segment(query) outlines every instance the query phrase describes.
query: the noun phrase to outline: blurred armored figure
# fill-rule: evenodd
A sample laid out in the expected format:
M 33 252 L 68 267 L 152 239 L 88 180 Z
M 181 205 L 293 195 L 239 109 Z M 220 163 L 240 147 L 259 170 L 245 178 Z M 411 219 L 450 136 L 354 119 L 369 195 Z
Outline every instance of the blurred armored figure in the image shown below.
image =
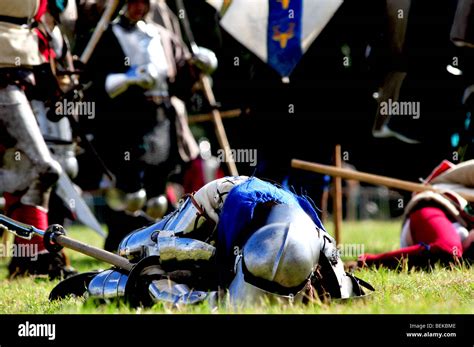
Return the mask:
M 72 128 L 69 118 L 65 116 L 68 103 L 74 103 L 72 96 L 60 102 L 62 96 L 71 91 L 78 83 L 77 76 L 73 74 L 75 70 L 71 53 L 69 40 L 63 33 L 60 24 L 62 15 L 67 8 L 71 8 L 69 1 L 49 1 L 48 10 L 41 18 L 35 30 L 37 34 L 43 62 L 36 70 L 36 80 L 37 86 L 29 96 L 30 102 L 45 141 L 54 159 L 58 161 L 66 175 L 72 179 L 76 177 L 79 169 L 76 157 L 76 144 L 74 140 Z M 64 217 L 74 218 L 67 205 L 69 201 L 64 195 L 62 200 L 57 193 L 57 189 L 53 189 L 50 197 L 48 218 L 50 224 L 64 224 Z M 78 114 L 71 114 L 70 117 L 78 117 Z M 68 21 L 73 23 L 73 17 Z
M 0 5 L 0 112 L 1 151 L 0 189 L 4 194 L 6 202 L 5 211 L 11 217 L 39 228 L 45 228 L 48 224 L 47 216 L 49 196 L 51 188 L 61 174 L 61 167 L 52 157 L 44 141 L 27 97 L 35 92 L 35 73 L 43 61 L 40 51 L 38 34 L 33 28 L 47 10 L 48 2 L 36 0 L 16 1 L 1 0 Z M 16 243 L 32 248 L 32 257 L 13 256 L 9 268 L 11 277 L 27 274 L 48 274 L 52 277 L 58 277 L 66 273 L 66 261 L 63 253 L 51 254 L 45 249 L 41 240 L 34 237 L 31 241 L 16 239 Z
M 150 9 L 149 0 L 130 0 L 121 14 L 105 33 L 89 65 L 94 80 L 93 93 L 97 101 L 97 116 L 94 122 L 95 143 L 98 150 L 117 179 L 116 186 L 108 191 L 106 199 L 112 210 L 108 219 L 109 235 L 105 248 L 114 250 L 125 234 L 162 216 L 167 209 L 161 196 L 165 193 L 166 184 L 171 173 L 180 165 L 196 158 L 199 153 L 198 147 L 188 127 L 184 103 L 176 97 L 188 94 L 199 73 L 194 66 L 205 68 L 207 64 L 195 64 L 181 39 L 173 32 L 164 27 L 143 21 Z M 157 13 L 170 13 L 169 9 L 160 7 Z M 146 205 L 147 214 L 142 212 Z M 212 65 L 217 63 L 211 60 Z

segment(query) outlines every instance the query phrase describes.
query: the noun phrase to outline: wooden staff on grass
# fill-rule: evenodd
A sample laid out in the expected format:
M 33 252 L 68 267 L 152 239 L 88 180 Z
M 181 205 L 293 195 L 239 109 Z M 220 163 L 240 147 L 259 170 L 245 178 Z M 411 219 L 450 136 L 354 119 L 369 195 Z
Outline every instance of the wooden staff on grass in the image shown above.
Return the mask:
M 63 227 L 59 225 L 52 225 L 46 230 L 42 230 L 30 225 L 22 223 L 0 214 L 0 231 L 6 231 L 10 232 L 18 237 L 25 239 L 30 240 L 35 236 L 40 236 L 44 240 L 46 248 L 51 252 L 59 252 L 63 246 L 64 247 L 68 248 L 115 266 L 130 272 L 134 265 L 127 259 L 118 255 L 70 238 L 65 235 L 65 231 Z
M 298 169 L 339 177 L 343 179 L 354 180 L 371 184 L 386 186 L 391 188 L 414 192 L 418 192 L 431 191 L 440 193 L 444 193 L 432 185 L 416 183 L 408 181 L 363 172 L 350 170 L 327 165 L 320 164 L 294 159 L 292 161 L 292 167 Z M 474 202 L 474 195 L 464 192 L 459 192 L 457 193 L 469 202 Z

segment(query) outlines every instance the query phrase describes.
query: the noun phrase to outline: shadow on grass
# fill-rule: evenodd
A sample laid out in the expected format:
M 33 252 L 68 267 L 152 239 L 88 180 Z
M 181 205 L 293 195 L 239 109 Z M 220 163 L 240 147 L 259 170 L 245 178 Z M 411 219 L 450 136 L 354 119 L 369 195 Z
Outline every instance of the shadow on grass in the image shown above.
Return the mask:
M 106 269 L 111 267 L 112 266 L 108 264 L 92 258 L 84 257 L 85 258 L 80 258 L 72 259 L 71 262 L 71 266 L 75 268 L 77 271 L 82 272 L 96 270 L 102 269 Z

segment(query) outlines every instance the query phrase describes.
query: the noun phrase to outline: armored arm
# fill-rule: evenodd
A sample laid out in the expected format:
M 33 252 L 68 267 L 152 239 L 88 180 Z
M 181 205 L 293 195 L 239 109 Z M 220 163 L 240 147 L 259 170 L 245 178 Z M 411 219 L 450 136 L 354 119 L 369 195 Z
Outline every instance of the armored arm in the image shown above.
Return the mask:
M 218 65 L 218 60 L 214 52 L 209 49 L 202 47 L 198 47 L 197 51 L 194 55 L 191 62 L 205 74 L 210 75 L 217 69 Z
M 218 300 L 218 291 L 212 291 L 208 292 L 200 291 L 195 291 L 183 284 L 178 284 L 170 280 L 164 279 L 162 280 L 154 280 L 149 286 L 149 294 L 154 302 L 166 302 L 178 306 L 184 304 L 195 304 L 207 301 L 212 307 L 216 307 Z
M 151 64 L 140 66 L 132 67 L 125 73 L 114 73 L 107 75 L 105 82 L 105 87 L 106 91 L 111 98 L 114 98 L 125 92 L 130 86 L 135 85 L 142 87 L 144 89 L 151 89 L 155 84 L 155 82 L 158 78 L 158 70 Z
M 151 281 L 148 286 L 148 293 L 153 303 L 162 302 L 170 303 L 176 306 L 184 304 L 194 304 L 206 301 L 213 306 L 217 305 L 218 291 L 209 291 L 210 287 L 205 290 L 196 290 L 190 283 L 196 283 L 196 278 L 198 270 L 195 265 L 206 263 L 212 267 L 211 262 L 214 258 L 216 248 L 204 242 L 197 240 L 177 237 L 169 233 L 163 232 L 158 234 L 158 240 L 153 251 L 159 255 L 161 266 L 169 271 L 162 279 L 158 279 Z M 182 272 L 187 273 L 189 281 L 187 281 L 186 276 L 181 276 Z M 184 268 L 191 268 L 191 271 L 179 271 Z M 177 283 L 179 281 L 188 283 Z
M 197 240 L 176 237 L 172 232 L 157 232 L 150 229 L 145 229 L 136 233 L 133 238 L 120 247 L 119 254 L 137 263 L 129 274 L 121 270 L 111 269 L 101 272 L 92 279 L 88 286 L 88 296 L 97 299 L 103 299 L 124 298 L 135 306 L 140 305 L 149 306 L 157 302 L 166 302 L 174 305 L 199 303 L 208 300 L 213 305 L 216 301 L 218 292 L 199 291 L 194 289 L 186 283 L 176 283 L 180 280 L 186 282 L 186 277 L 181 274 L 190 271 L 175 271 L 195 263 L 209 262 L 215 254 L 215 247 Z
M 215 303 L 218 295 L 211 286 L 202 291 L 194 290 L 198 287 L 206 287 L 201 283 L 197 286 L 189 285 L 196 282 L 196 277 L 212 277 L 214 273 L 208 273 L 206 269 L 213 269 L 216 250 L 208 241 L 218 222 L 220 210 L 224 204 L 227 193 L 236 185 L 246 181 L 248 177 L 227 177 L 210 183 L 202 188 L 191 197 L 187 198 L 177 210 L 152 226 L 138 230 L 126 236 L 119 246 L 118 254 L 137 264 L 130 274 L 118 273 L 114 270 L 99 274 L 89 283 L 88 292 L 90 296 L 105 299 L 110 298 L 110 292 L 117 297 L 142 297 L 139 302 L 149 304 L 162 301 L 177 305 L 185 303 L 190 304 L 208 300 L 211 304 Z M 191 238 L 200 227 L 205 229 L 205 241 Z M 177 276 L 178 271 L 190 271 L 190 280 Z

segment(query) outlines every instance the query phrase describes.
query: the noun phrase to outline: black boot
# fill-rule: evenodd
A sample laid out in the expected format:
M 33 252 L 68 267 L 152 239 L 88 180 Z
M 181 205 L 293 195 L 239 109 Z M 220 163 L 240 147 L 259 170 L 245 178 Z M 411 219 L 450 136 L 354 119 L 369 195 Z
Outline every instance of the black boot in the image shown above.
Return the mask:
M 131 232 L 144 227 L 153 223 L 153 221 L 145 216 L 144 214 L 132 215 L 122 211 L 115 211 L 109 210 L 108 213 L 106 223 L 108 227 L 108 235 L 104 245 L 104 249 L 111 252 L 115 252 L 123 238 Z
M 78 273 L 69 264 L 69 262 L 64 252 L 55 253 L 45 252 L 47 253 L 38 254 L 37 257 L 12 257 L 11 261 L 8 267 L 10 279 L 27 276 L 36 276 L 47 275 L 50 280 L 59 279 L 63 279 Z

